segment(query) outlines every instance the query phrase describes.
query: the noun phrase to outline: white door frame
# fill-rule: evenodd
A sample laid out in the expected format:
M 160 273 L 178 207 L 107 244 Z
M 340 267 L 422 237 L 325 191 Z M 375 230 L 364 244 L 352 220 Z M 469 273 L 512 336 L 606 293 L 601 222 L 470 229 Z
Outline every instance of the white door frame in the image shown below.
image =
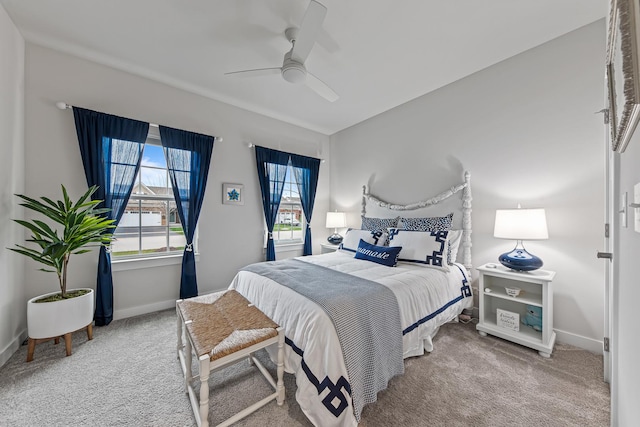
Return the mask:
M 618 295 L 618 283 L 619 261 L 616 255 L 618 238 L 620 234 L 621 220 L 620 215 L 624 209 L 626 214 L 626 207 L 621 207 L 619 172 L 620 156 L 611 149 L 610 132 L 609 110 L 605 111 L 605 224 L 608 224 L 608 238 L 605 232 L 604 245 L 604 250 L 613 256 L 609 259 L 605 259 L 604 296 L 604 337 L 609 339 L 609 351 L 603 351 L 604 381 L 610 384 L 611 399 L 610 404 L 610 426 L 617 426 L 617 420 L 618 394 L 616 386 L 618 376 L 617 361 L 616 357 L 618 353 L 618 333 L 617 316 L 619 304 Z
M 615 194 L 616 194 L 615 181 L 615 157 L 610 142 L 608 111 L 605 110 L 604 114 L 605 120 L 605 134 L 604 143 L 605 155 L 605 213 L 604 252 L 612 255 L 612 258 L 602 260 L 605 264 L 604 281 L 604 337 L 605 343 L 603 347 L 604 381 L 611 384 L 611 327 L 612 323 L 611 319 L 613 298 L 612 297 L 613 271 L 613 258 L 616 226 L 619 222 L 615 208 L 617 206 Z M 610 341 L 607 347 L 606 340 Z

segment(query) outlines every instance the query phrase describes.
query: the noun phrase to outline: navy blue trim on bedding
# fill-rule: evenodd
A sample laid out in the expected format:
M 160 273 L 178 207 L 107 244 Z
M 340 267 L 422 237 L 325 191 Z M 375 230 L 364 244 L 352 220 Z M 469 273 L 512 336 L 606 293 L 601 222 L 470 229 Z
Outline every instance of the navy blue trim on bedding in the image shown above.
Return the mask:
M 457 297 L 450 301 L 440 308 L 434 312 L 420 319 L 416 322 L 404 329 L 402 333 L 405 335 L 415 329 L 422 324 L 430 320 L 434 317 L 441 313 L 449 307 L 454 304 L 460 301 L 466 297 L 472 296 L 470 288 L 468 284 L 468 280 L 463 270 L 457 264 L 453 264 L 458 268 L 462 274 L 463 278 L 462 280 L 461 295 Z
M 280 285 L 298 293 L 316 304 L 325 311 L 333 324 L 338 338 L 351 388 L 351 404 L 356 421 L 360 420 L 361 411 L 365 404 L 375 402 L 379 391 L 386 389 L 390 379 L 404 372 L 402 348 L 402 326 L 397 299 L 392 290 L 382 284 L 295 258 L 271 262 L 265 262 L 248 265 L 242 269 L 269 278 Z M 325 374 L 340 375 L 344 372 L 326 371 L 322 369 L 320 375 Z
M 301 357 L 301 366 L 310 382 L 316 387 L 319 396 L 326 388 L 329 388 L 329 392 L 322 401 L 325 406 L 335 417 L 339 417 L 348 406 L 347 400 L 342 390 L 343 389 L 351 396 L 351 388 L 349 383 L 342 375 L 334 384 L 327 375 L 322 382 L 319 382 L 318 378 L 315 376 L 304 360 L 304 351 L 295 345 L 292 340 L 285 336 L 285 343 L 291 347 L 293 351 Z M 336 408 L 332 402 L 337 397 L 340 403 Z
M 329 388 L 329 392 L 322 401 L 325 406 L 337 419 L 349 405 L 346 397 L 342 390 L 351 395 L 351 387 L 349 382 L 342 376 L 334 383 L 327 375 L 321 383 L 308 366 L 304 358 L 304 351 L 296 345 L 292 340 L 285 336 L 285 342 L 297 355 L 301 357 L 301 366 L 307 377 L 317 390 L 319 396 L 326 388 Z M 455 265 L 461 272 L 463 277 L 461 291 L 461 295 L 447 303 L 441 308 L 416 322 L 403 330 L 403 335 L 407 334 L 443 311 L 450 306 L 458 302 L 464 298 L 471 296 L 471 292 L 465 272 L 457 264 Z M 336 407 L 332 403 L 335 398 L 338 398 L 340 404 Z

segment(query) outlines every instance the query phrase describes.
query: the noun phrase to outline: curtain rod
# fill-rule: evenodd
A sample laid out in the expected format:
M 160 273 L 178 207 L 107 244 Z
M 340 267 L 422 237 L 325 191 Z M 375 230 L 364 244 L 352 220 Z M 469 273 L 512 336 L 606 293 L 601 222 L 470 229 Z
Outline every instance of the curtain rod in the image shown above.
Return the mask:
M 64 102 L 60 101 L 61 102 L 56 102 L 56 107 L 62 110 L 71 109 L 73 108 L 73 106 Z M 224 138 L 220 137 L 214 136 L 214 142 L 222 142 Z M 154 128 L 159 128 L 159 124 L 149 123 L 149 126 L 156 127 Z
M 247 144 L 248 148 L 252 149 L 253 148 L 257 145 L 256 144 L 249 142 Z M 321 159 L 323 158 L 320 159 L 321 163 L 325 163 L 325 159 Z

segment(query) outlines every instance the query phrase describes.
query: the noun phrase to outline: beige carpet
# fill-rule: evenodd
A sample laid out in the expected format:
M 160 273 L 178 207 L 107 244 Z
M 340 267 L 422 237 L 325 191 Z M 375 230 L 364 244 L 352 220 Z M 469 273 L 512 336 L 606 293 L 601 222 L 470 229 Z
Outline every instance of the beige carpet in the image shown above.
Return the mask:
M 543 359 L 535 351 L 492 337 L 480 338 L 472 324 L 446 324 L 436 338 L 433 354 L 405 360 L 406 374 L 392 380 L 388 389 L 380 393 L 378 402 L 365 407 L 361 425 L 365 427 L 394 426 L 609 426 L 609 388 L 602 380 L 602 357 L 567 345 L 557 345 L 551 359 Z M 64 344 L 43 343 L 36 347 L 34 362 L 26 364 L 26 346 L 21 347 L 0 370 L 0 426 L 195 426 L 187 396 L 184 393 L 180 370 L 175 351 L 176 312 L 168 310 L 134 318 L 117 321 L 106 327 L 94 328 L 94 340 L 88 342 L 84 333 L 73 334 L 73 356 L 64 358 Z M 211 381 L 217 389 L 211 396 L 210 423 L 218 423 L 271 391 L 261 374 L 244 362 L 213 375 Z M 286 402 L 282 408 L 273 402 L 240 422 L 240 426 L 310 426 L 295 400 L 295 378 L 285 374 Z M 270 369 L 275 369 L 262 353 L 261 358 Z

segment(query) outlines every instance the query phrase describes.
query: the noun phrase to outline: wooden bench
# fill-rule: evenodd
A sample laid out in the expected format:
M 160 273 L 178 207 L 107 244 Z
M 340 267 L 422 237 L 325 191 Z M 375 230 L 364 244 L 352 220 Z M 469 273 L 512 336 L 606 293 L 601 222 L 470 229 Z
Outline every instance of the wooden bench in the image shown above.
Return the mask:
M 208 427 L 209 401 L 209 373 L 246 359 L 257 367 L 274 389 L 275 392 L 224 421 L 218 426 L 227 426 L 245 417 L 275 399 L 280 406 L 284 403 L 285 392 L 283 380 L 284 364 L 284 331 L 274 322 L 241 295 L 234 290 L 230 290 L 201 296 L 176 302 L 178 324 L 177 339 L 177 351 L 184 377 L 186 390 L 190 399 L 197 425 L 201 427 Z M 276 343 L 278 347 L 277 366 L 277 382 L 258 360 L 254 357 L 253 352 Z M 198 360 L 199 375 L 192 377 L 192 350 Z M 200 381 L 199 400 L 194 389 L 194 381 L 198 377 Z

